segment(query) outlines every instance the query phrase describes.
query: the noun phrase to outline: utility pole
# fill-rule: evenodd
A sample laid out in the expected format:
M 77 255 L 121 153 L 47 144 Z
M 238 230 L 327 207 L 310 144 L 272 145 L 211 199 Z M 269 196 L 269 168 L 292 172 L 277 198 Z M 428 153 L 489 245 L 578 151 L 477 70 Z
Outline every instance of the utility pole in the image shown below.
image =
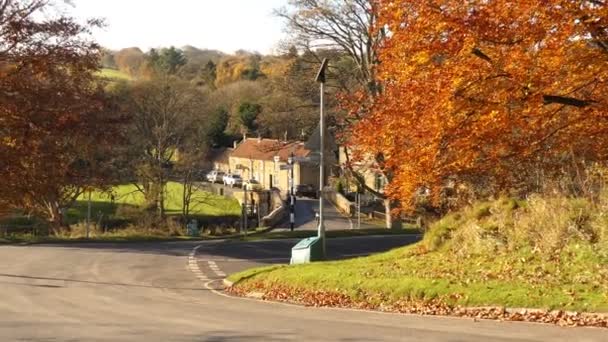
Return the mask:
M 290 167 L 289 173 L 290 201 L 290 230 L 294 232 L 295 220 L 295 205 L 294 182 L 294 168 L 295 156 L 292 151 L 288 159 L 288 163 Z
M 320 83 L 320 131 L 320 180 L 319 209 L 319 217 L 318 236 L 322 241 L 323 258 L 327 256 L 326 249 L 325 231 L 323 210 L 324 180 L 324 148 L 325 150 L 324 141 L 325 122 L 324 113 L 324 87 L 326 80 L 326 71 L 328 64 L 328 60 L 326 57 L 323 61 L 316 78 L 316 81 Z

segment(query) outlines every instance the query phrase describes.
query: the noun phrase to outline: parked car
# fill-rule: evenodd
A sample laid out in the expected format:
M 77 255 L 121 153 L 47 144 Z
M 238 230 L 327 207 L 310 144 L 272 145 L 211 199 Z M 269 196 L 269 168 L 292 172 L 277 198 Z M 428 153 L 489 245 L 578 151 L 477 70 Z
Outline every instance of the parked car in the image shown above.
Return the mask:
M 218 183 L 223 181 L 223 177 L 225 174 L 224 172 L 216 170 L 212 170 L 214 171 L 209 172 L 206 176 L 207 181 L 213 183 Z
M 224 185 L 232 187 L 237 186 L 241 186 L 243 185 L 243 181 L 240 175 L 232 174 L 228 174 L 223 177 L 223 181 Z
M 304 197 L 317 198 L 317 190 L 313 185 L 309 184 L 299 184 L 301 185 L 297 185 L 295 193 L 297 197 Z
M 243 188 L 244 188 L 247 190 L 262 190 L 262 186 L 257 180 L 253 179 L 250 179 L 243 181 Z

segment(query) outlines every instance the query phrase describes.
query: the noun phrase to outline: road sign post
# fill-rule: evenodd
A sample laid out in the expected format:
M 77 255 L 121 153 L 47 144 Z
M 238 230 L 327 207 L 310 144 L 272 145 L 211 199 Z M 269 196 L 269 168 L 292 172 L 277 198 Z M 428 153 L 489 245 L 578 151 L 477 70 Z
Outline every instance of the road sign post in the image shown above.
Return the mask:
M 290 231 L 294 231 L 295 223 L 295 205 L 294 182 L 294 168 L 295 156 L 293 151 L 288 158 L 288 163 L 290 167 L 289 185 L 290 191 Z
M 248 213 L 247 212 L 247 186 L 245 183 L 243 186 L 243 233 L 246 238 L 247 234 L 248 226 L 247 217 Z

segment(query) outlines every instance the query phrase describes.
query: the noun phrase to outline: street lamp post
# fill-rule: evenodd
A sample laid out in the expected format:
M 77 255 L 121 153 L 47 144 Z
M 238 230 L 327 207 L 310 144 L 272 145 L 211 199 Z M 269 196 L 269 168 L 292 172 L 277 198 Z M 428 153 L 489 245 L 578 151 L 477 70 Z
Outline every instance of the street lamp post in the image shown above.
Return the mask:
M 294 182 L 294 168 L 295 156 L 292 151 L 288 158 L 288 163 L 290 166 L 289 175 L 289 185 L 290 191 L 289 189 L 290 199 L 290 230 L 294 232 L 295 220 L 295 205 Z
M 323 61 L 316 78 L 316 81 L 320 83 L 320 123 L 319 127 L 320 145 L 320 179 L 319 210 L 319 217 L 318 236 L 321 240 L 324 259 L 326 256 L 326 246 L 325 231 L 323 210 L 324 170 L 324 154 L 325 150 L 324 141 L 325 122 L 324 113 L 324 88 L 326 80 L 326 71 L 328 64 L 328 60 L 326 57 Z

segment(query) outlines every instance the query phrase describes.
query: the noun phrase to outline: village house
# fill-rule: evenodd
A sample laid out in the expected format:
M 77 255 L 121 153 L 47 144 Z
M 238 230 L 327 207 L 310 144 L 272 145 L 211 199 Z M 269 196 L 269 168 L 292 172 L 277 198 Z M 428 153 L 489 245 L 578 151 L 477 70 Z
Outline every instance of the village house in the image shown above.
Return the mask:
M 254 179 L 258 181 L 264 189 L 277 188 L 286 192 L 289 188 L 289 183 L 290 171 L 286 168 L 289 156 L 293 153 L 295 161 L 293 167 L 294 187 L 300 184 L 309 184 L 316 185 L 319 181 L 319 174 L 318 165 L 310 161 L 312 153 L 311 149 L 306 148 L 303 142 L 287 142 L 273 139 L 253 138 L 249 138 L 245 137 L 231 152 L 229 156 L 229 172 L 240 174 L 243 179 Z
M 348 174 L 346 167 L 347 163 L 351 163 L 353 171 L 354 171 L 361 175 L 364 179 L 366 186 L 382 194 L 387 183 L 386 177 L 380 172 L 375 169 L 374 164 L 370 157 L 362 161 L 356 161 L 348 160 L 346 147 L 340 145 L 339 150 L 339 156 L 338 161 L 343 174 Z M 354 181 L 347 184 L 347 191 L 356 191 L 358 182 Z

